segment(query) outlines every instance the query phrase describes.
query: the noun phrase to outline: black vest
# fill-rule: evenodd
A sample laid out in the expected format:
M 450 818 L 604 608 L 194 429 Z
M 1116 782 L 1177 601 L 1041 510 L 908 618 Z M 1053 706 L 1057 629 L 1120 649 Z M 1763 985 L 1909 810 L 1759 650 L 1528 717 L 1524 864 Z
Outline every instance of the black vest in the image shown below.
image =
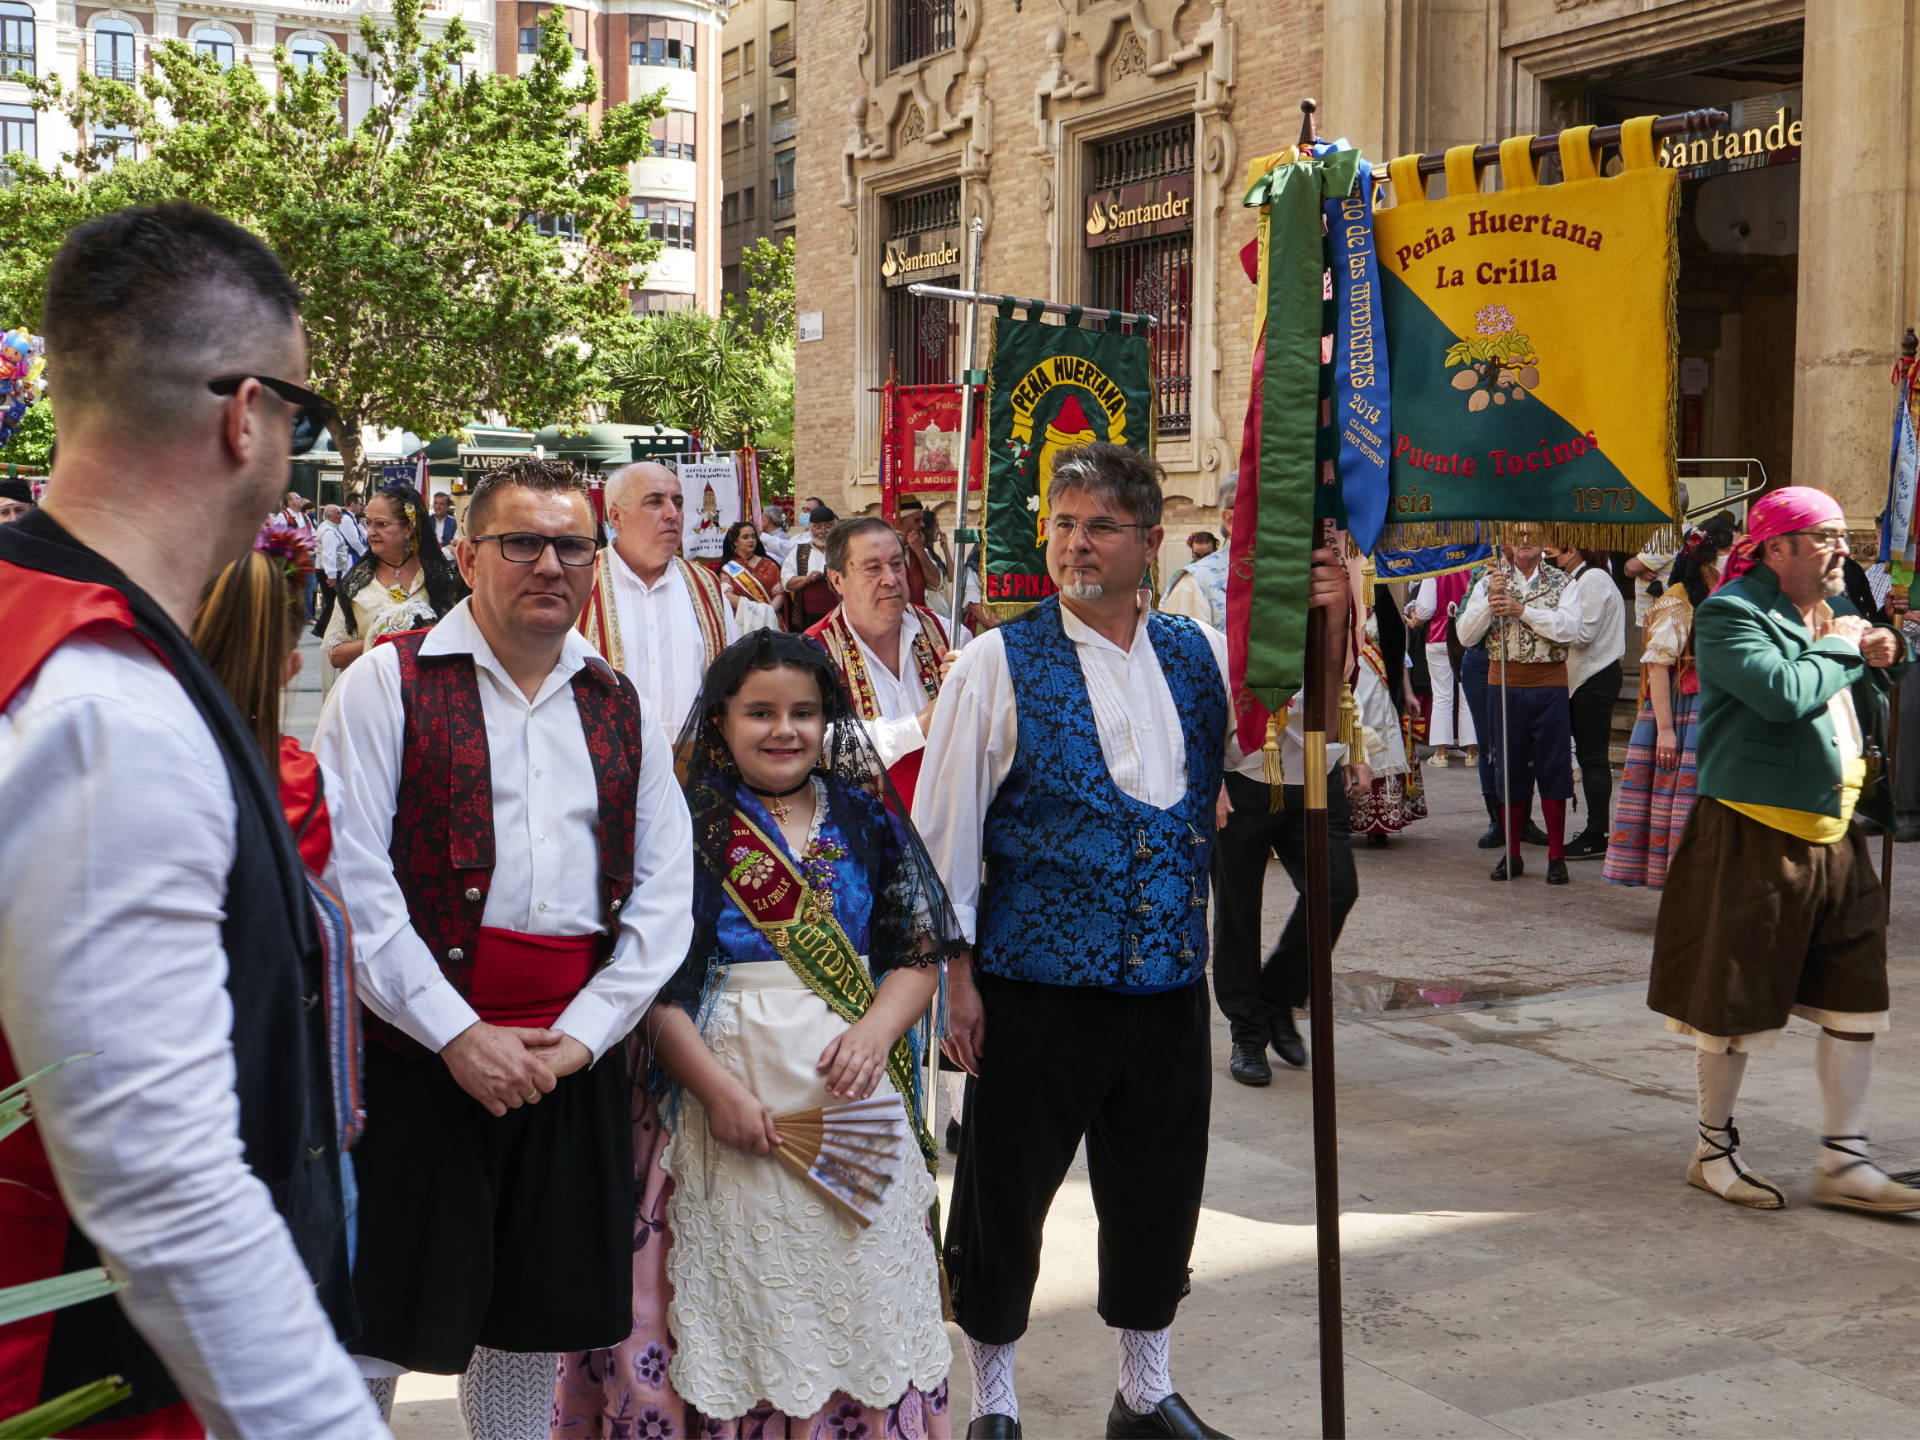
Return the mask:
M 0 530 L 0 560 L 67 579 L 108 586 L 127 598 L 137 631 L 158 652 L 206 724 L 225 762 L 237 809 L 235 860 L 226 882 L 222 944 L 227 957 L 241 1139 L 246 1163 L 267 1188 L 342 1343 L 360 1332 L 347 1268 L 343 1203 L 331 1098 L 320 939 L 296 845 L 279 800 L 278 784 L 224 687 L 171 618 L 112 564 L 80 543 L 44 512 L 38 511 Z M 134 1397 L 89 1423 L 144 1414 L 178 1402 L 179 1392 L 113 1297 L 55 1312 L 42 1396 L 48 1398 L 112 1372 L 134 1383 Z M 71 1223 L 64 1270 L 100 1264 L 92 1244 Z

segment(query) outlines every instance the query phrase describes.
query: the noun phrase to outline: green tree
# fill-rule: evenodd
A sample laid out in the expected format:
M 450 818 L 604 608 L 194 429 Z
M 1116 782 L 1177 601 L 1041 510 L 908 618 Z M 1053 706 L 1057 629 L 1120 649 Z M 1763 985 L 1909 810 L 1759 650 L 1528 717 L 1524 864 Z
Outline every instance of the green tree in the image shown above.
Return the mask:
M 740 262 L 746 285 L 745 297 L 728 297 L 725 309 L 738 325 L 750 332 L 768 352 L 791 352 L 795 337 L 795 256 L 793 239 L 790 235 L 777 244 L 762 236 L 742 251 Z
M 22 419 L 5 446 L 0 446 L 0 466 L 23 465 L 45 469 L 50 458 L 54 437 L 54 425 L 49 404 L 41 401 L 28 407 Z
M 54 249 L 71 224 L 136 200 L 182 197 L 207 205 L 256 231 L 277 251 L 304 294 L 313 384 L 341 407 L 334 435 L 353 485 L 365 478 L 365 431 L 387 425 L 430 435 L 455 429 L 487 409 L 527 426 L 580 417 L 609 394 L 599 355 L 630 349 L 638 332 L 626 296 L 656 252 L 629 207 L 628 165 L 648 151 L 653 121 L 664 112 L 659 94 L 591 116 L 597 90 L 591 69 L 570 80 L 576 59 L 558 8 L 543 17 L 539 51 L 526 75 L 462 74 L 473 47 L 458 17 L 433 41 L 420 28 L 422 0 L 394 0 L 391 25 L 361 19 L 362 54 L 329 53 L 304 72 L 276 48 L 277 90 L 269 92 L 246 65 L 223 71 L 176 40 L 154 47 L 154 71 L 137 87 L 85 74 L 68 95 L 54 76 L 35 81 L 37 107 L 61 109 L 91 141 L 66 159 L 79 173 L 65 176 L 16 157 L 17 184 L 0 193 L 0 233 L 20 237 L 0 264 L 0 308 L 31 314 Z M 371 109 L 351 131 L 343 123 L 349 73 L 370 81 Z M 112 129 L 131 132 L 145 161 L 115 163 Z

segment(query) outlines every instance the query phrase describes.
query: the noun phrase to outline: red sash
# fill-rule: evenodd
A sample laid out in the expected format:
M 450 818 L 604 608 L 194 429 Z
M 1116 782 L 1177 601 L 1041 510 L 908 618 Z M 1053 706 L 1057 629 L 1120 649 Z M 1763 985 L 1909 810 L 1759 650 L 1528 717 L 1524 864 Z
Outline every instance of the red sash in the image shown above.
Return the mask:
M 888 777 L 899 796 L 905 812 L 910 814 L 925 752 L 923 748 L 911 752 L 903 757 L 887 770 Z
M 467 999 L 482 1019 L 490 1024 L 535 1028 L 550 1027 L 591 977 L 603 938 L 600 934 L 561 937 L 532 935 L 483 927 L 479 932 Z

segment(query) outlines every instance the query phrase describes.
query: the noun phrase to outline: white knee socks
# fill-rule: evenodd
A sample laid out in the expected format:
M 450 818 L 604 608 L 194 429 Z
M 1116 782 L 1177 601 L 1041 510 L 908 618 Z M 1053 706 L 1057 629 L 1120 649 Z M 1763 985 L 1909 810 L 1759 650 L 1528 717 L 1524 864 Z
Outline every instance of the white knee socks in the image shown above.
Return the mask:
M 1170 1328 L 1148 1331 L 1121 1329 L 1117 1331 L 1119 1356 L 1119 1392 L 1125 1407 L 1136 1415 L 1145 1415 L 1174 1393 L 1170 1377 Z
M 1823 1029 L 1817 1040 L 1815 1066 L 1822 1099 L 1824 1137 L 1829 1140 L 1852 1140 L 1845 1151 L 1823 1146 L 1816 1163 L 1821 1170 L 1832 1172 L 1865 1155 L 1865 1109 L 1874 1067 L 1874 1045 L 1871 1040 L 1840 1040 Z
M 1018 1405 L 1014 1383 L 1015 1344 L 1011 1343 L 997 1345 L 980 1342 L 969 1336 L 964 1336 L 972 1374 L 972 1420 L 990 1414 L 1001 1414 L 1018 1421 Z
M 1697 1049 L 1696 1054 L 1699 1121 L 1701 1130 L 1695 1157 L 1702 1159 L 1702 1174 L 1711 1188 L 1723 1197 L 1740 1174 L 1737 1162 L 1731 1155 L 1709 1160 L 1704 1157 L 1718 1150 L 1731 1150 L 1733 1138 L 1729 1129 L 1748 1058 L 1746 1052 L 1719 1052 Z
M 551 1425 L 556 1381 L 557 1357 L 551 1353 L 518 1353 L 478 1348 L 457 1386 L 462 1415 L 471 1440 L 536 1440 L 547 1435 Z

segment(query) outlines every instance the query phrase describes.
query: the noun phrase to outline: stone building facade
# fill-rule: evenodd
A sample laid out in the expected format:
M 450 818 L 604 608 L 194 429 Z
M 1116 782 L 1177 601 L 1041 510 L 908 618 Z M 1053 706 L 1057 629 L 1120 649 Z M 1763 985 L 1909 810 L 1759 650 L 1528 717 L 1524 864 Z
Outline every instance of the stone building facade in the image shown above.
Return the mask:
M 738 295 L 744 292 L 740 255 L 759 238 L 781 241 L 794 235 L 796 204 L 795 180 L 797 153 L 797 67 L 796 0 L 730 0 L 722 42 L 722 110 L 720 129 L 723 176 L 721 254 L 723 291 Z
M 1698 505 L 1731 476 L 1757 474 L 1829 488 L 1864 529 L 1883 503 L 1891 399 L 1887 379 L 1902 327 L 1920 321 L 1920 253 L 1902 242 L 1920 218 L 1920 163 L 1911 159 L 1920 17 L 1906 0 L 1043 0 L 842 0 L 798 7 L 799 116 L 797 489 L 858 510 L 877 504 L 878 386 L 892 363 L 904 379 L 955 380 L 962 363 L 957 318 L 903 299 L 905 279 L 959 280 L 966 223 L 983 219 L 985 290 L 1162 312 L 1159 458 L 1168 471 L 1170 554 L 1188 529 L 1208 526 L 1220 483 L 1234 474 L 1256 322 L 1238 254 L 1255 229 L 1239 198 L 1249 160 L 1293 141 L 1302 96 L 1318 96 L 1324 133 L 1348 138 L 1373 158 L 1709 105 L 1734 112 L 1727 134 L 1675 159 L 1682 172 L 1682 447 Z M 1188 215 L 1117 237 L 1088 235 L 1090 205 L 1130 195 Z M 1735 134 L 1762 136 L 1734 159 Z

